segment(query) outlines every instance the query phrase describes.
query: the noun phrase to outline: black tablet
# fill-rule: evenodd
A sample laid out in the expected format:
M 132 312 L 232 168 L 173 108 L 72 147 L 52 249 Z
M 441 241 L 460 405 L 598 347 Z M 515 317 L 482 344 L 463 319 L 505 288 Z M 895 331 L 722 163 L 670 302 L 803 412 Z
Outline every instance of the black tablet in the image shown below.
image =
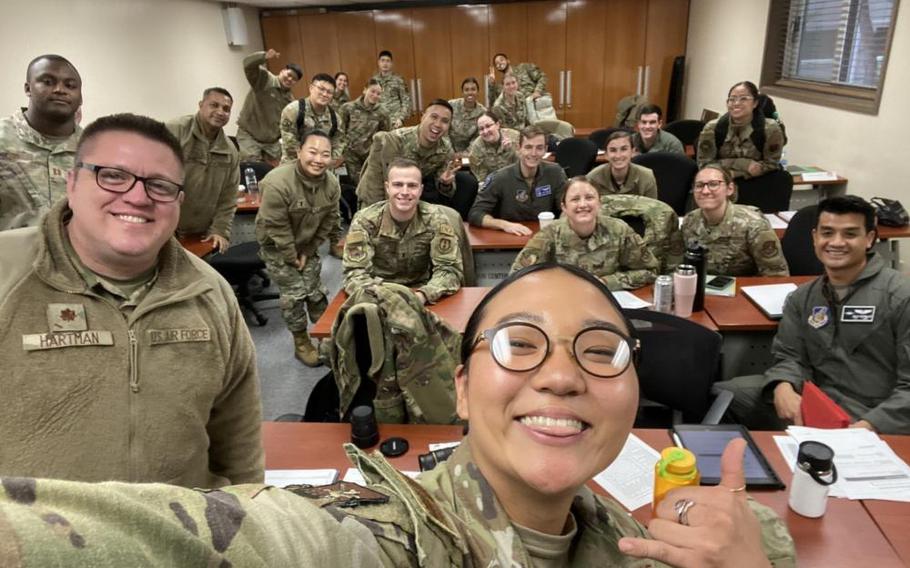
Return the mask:
M 736 438 L 743 438 L 748 442 L 744 459 L 744 471 L 748 488 L 771 488 L 784 489 L 784 485 L 757 446 L 744 426 L 731 424 L 707 425 L 695 424 L 675 425 L 671 430 L 671 435 L 676 443 L 696 454 L 702 485 L 717 485 L 720 481 L 720 458 L 728 442 Z

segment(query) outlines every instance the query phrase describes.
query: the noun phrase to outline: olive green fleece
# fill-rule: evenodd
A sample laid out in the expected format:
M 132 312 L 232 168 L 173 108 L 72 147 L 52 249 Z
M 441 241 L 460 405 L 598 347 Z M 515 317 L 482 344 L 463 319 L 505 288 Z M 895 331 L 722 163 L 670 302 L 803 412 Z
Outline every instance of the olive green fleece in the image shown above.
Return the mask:
M 174 238 L 165 244 L 159 256 L 158 279 L 132 312 L 125 312 L 89 288 L 66 251 L 64 222 L 71 214 L 65 199 L 55 205 L 39 227 L 0 233 L 0 389 L 4 394 L 0 425 L 0 475 L 49 477 L 90 481 L 165 482 L 183 486 L 210 487 L 263 480 L 263 454 L 260 435 L 261 408 L 253 345 L 230 286 L 205 263 L 184 251 Z M 51 324 L 70 321 L 84 309 L 88 342 L 109 332 L 112 345 L 72 345 L 75 331 L 49 333 Z M 68 346 L 48 349 L 25 350 L 27 336 L 49 343 Z

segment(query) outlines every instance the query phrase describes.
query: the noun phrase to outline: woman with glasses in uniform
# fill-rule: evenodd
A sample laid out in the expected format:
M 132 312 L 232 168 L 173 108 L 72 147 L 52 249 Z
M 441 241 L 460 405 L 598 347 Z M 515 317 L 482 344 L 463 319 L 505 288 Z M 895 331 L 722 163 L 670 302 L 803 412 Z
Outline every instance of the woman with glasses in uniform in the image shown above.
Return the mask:
M 691 211 L 684 217 L 681 228 L 687 246 L 701 245 L 706 248 L 706 269 L 709 274 L 733 276 L 789 276 L 789 270 L 777 235 L 760 210 L 755 207 L 737 204 L 731 201 L 736 189 L 730 172 L 715 163 L 702 168 L 696 175 L 692 191 L 697 208 Z
M 786 141 L 782 127 L 773 117 L 764 115 L 761 108 L 773 107 L 773 103 L 766 105 L 762 104 L 766 99 L 752 82 L 744 81 L 734 85 L 729 91 L 726 101 L 728 112 L 718 118 L 707 123 L 700 135 L 697 144 L 697 160 L 699 167 L 716 162 L 732 173 L 734 178 L 752 178 L 780 169 L 781 154 Z

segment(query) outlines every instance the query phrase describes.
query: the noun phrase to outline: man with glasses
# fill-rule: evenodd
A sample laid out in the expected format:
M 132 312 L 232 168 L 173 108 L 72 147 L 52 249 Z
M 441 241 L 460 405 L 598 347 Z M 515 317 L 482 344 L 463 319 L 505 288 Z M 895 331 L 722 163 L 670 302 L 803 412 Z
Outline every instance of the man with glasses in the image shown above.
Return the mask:
M 24 88 L 26 96 L 29 100 L 28 107 L 0 120 L 0 231 L 16 228 L 36 225 L 42 215 L 65 193 L 66 173 L 73 165 L 75 147 L 81 132 L 75 117 L 82 103 L 81 78 L 74 66 L 62 56 L 50 54 L 37 57 L 29 63 Z
M 341 147 L 342 137 L 338 125 L 337 113 L 330 107 L 335 91 L 335 80 L 331 75 L 321 73 L 314 75 L 309 86 L 309 94 L 307 98 L 292 102 L 285 106 L 281 114 L 280 125 L 283 163 L 296 161 L 301 143 L 301 136 L 305 130 L 320 130 L 328 134 L 332 145 L 333 168 L 341 165 Z
M 0 475 L 35 476 L 94 481 L 165 482 L 194 488 L 263 481 L 259 390 L 252 343 L 230 286 L 205 263 L 182 249 L 173 236 L 181 210 L 184 176 L 180 145 L 163 124 L 145 117 L 123 114 L 103 117 L 87 127 L 76 149 L 76 166 L 67 175 L 66 198 L 57 202 L 39 226 L 0 233 L 0 386 L 4 393 L 4 408 L 0 418 Z
M 203 241 L 213 241 L 215 251 L 223 252 L 228 248 L 231 228 L 236 207 L 237 188 L 240 182 L 239 154 L 227 137 L 223 129 L 230 117 L 233 101 L 229 91 L 219 87 L 212 87 L 205 90 L 197 113 L 175 119 L 167 123 L 168 128 L 180 142 L 185 163 L 185 197 L 181 207 L 178 232 L 182 234 L 205 234 Z

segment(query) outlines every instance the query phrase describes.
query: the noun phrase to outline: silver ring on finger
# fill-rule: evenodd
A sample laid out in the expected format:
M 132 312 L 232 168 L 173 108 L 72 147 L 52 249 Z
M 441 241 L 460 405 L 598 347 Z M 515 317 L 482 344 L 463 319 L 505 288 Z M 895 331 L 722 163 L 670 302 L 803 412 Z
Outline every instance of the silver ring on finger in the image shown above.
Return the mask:
M 695 502 L 689 499 L 681 499 L 675 502 L 674 507 L 677 514 L 677 522 L 682 525 L 689 526 L 688 516 L 688 512 L 695 504 Z

